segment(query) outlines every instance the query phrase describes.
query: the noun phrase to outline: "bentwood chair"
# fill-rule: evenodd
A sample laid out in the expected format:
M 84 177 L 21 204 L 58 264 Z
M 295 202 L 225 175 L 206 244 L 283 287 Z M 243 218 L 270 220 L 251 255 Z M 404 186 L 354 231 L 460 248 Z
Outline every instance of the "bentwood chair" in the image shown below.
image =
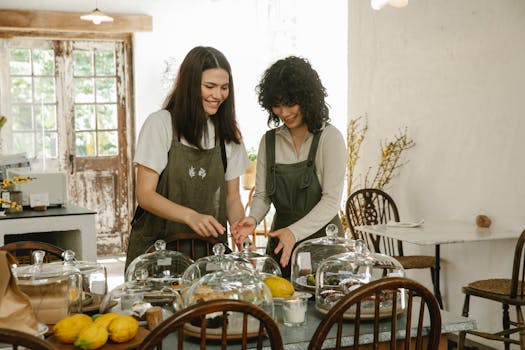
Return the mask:
M 45 340 L 31 334 L 15 330 L 3 328 L 0 328 L 0 348 L 4 349 L 3 344 L 7 344 L 11 345 L 11 349 L 15 350 L 20 349 L 43 350 L 54 350 L 55 348 L 53 344 Z
M 417 282 L 406 278 L 396 277 L 389 277 L 370 282 L 359 287 L 339 300 L 327 313 L 313 335 L 308 348 L 310 350 L 325 349 L 345 349 L 350 348 L 354 350 L 359 349 L 360 328 L 364 325 L 372 325 L 374 335 L 373 344 L 367 344 L 362 346 L 378 350 L 380 341 L 379 332 L 390 330 L 389 349 L 438 350 L 441 333 L 441 316 L 439 304 L 432 292 Z M 343 344 L 341 337 L 343 328 L 345 324 L 345 313 L 355 306 L 353 321 L 345 326 L 354 328 L 353 344 Z M 374 305 L 372 321 L 364 317 L 365 314 L 372 314 L 364 311 L 363 302 L 369 304 L 370 299 Z M 427 339 L 423 339 L 423 325 L 427 312 L 430 324 L 428 330 Z M 406 309 L 400 314 L 400 294 L 406 292 Z M 326 338 L 333 329 L 336 333 L 335 345 L 327 343 Z M 384 295 L 391 295 L 392 305 L 385 307 Z M 403 340 L 398 338 L 398 334 L 404 334 Z M 390 323 L 385 326 L 386 322 Z
M 256 305 L 245 301 L 225 299 L 204 302 L 193 305 L 176 313 L 161 323 L 151 331 L 139 346 L 137 350 L 161 349 L 162 342 L 170 333 L 176 333 L 176 337 L 170 337 L 169 349 L 183 349 L 185 336 L 191 335 L 194 339 L 198 339 L 200 349 L 207 349 L 207 334 L 209 337 L 209 326 L 207 331 L 207 323 L 206 314 L 222 315 L 222 321 L 219 321 L 219 327 L 214 330 L 214 334 L 219 334 L 214 342 L 209 343 L 215 347 L 220 343 L 221 349 L 227 349 L 228 343 L 233 341 L 243 349 L 247 349 L 248 345 L 249 324 L 248 317 L 254 318 L 260 322 L 252 338 L 257 340 L 257 348 L 262 349 L 264 339 L 268 339 L 271 349 L 283 349 L 283 341 L 278 326 L 271 316 Z M 241 335 L 233 340 L 228 339 L 228 314 L 235 312 L 242 319 L 242 326 L 237 333 Z M 197 319 L 197 331 L 191 332 L 186 325 L 195 325 Z
M 166 238 L 162 238 L 166 243 L 166 249 L 177 251 L 184 254 L 193 260 L 195 260 L 201 257 L 213 255 L 213 246 L 218 243 L 222 243 L 218 238 L 212 237 L 202 237 L 196 238 L 194 233 L 186 232 L 182 233 L 177 233 L 172 235 L 168 235 Z M 152 244 L 146 251 L 146 253 L 156 252 L 155 244 Z M 225 244 L 225 253 L 227 254 L 231 253 L 231 249 Z
M 263 220 L 263 224 L 262 229 L 258 227 L 256 227 L 254 231 L 252 233 L 252 241 L 255 246 L 256 246 L 257 241 L 256 240 L 257 236 L 261 235 L 262 236 L 267 237 L 268 231 L 268 227 L 267 220 L 266 216 Z M 248 208 L 251 206 L 255 190 L 255 186 L 250 190 L 247 202 L 245 206 L 245 212 L 248 212 Z
M 401 263 L 404 269 L 430 269 L 432 283 L 435 284 L 435 257 L 423 255 L 404 255 L 402 241 L 396 240 L 391 238 L 370 234 L 356 230 L 354 226 L 365 225 L 369 225 L 386 224 L 390 221 L 400 222 L 398 209 L 392 197 L 382 190 L 373 188 L 366 188 L 351 193 L 346 202 L 346 218 L 351 232 L 354 239 L 363 239 L 370 250 L 392 256 Z
M 34 241 L 19 241 L 15 242 L 8 243 L 0 247 L 0 250 L 4 250 L 7 251 L 16 258 L 18 263 L 21 265 L 29 265 L 34 263 L 33 258 L 33 251 L 38 250 L 43 250 L 46 254 L 44 257 L 44 262 L 63 261 L 62 254 L 65 250 L 55 245 L 46 242 Z
M 513 267 L 510 279 L 506 278 L 497 278 L 473 281 L 466 286 L 462 288 L 465 297 L 462 315 L 468 318 L 469 314 L 469 305 L 471 296 L 493 301 L 501 304 L 503 309 L 502 324 L 503 330 L 493 333 L 485 331 L 477 330 L 464 331 L 459 333 L 458 350 L 463 350 L 467 333 L 479 337 L 503 342 L 506 350 L 509 350 L 511 344 L 515 344 L 519 345 L 521 349 L 525 349 L 525 325 L 522 308 L 525 304 L 525 256 L 524 252 L 525 238 L 525 229 L 521 234 L 515 247 Z M 511 320 L 509 310 L 510 306 L 514 307 L 516 312 L 515 320 Z M 510 337 L 518 333 L 518 339 Z

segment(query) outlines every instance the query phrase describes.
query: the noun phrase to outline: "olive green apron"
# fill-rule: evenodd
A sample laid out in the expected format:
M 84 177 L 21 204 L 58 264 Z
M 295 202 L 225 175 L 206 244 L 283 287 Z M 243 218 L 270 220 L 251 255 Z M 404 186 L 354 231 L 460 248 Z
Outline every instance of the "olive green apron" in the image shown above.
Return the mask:
M 314 134 L 307 160 L 298 163 L 288 164 L 275 164 L 275 129 L 271 129 L 265 134 L 267 165 L 267 179 L 266 186 L 267 192 L 275 208 L 275 213 L 271 227 L 272 231 L 287 227 L 306 216 L 321 199 L 322 189 L 315 172 L 315 158 L 320 137 L 322 131 Z M 324 237 L 326 225 L 333 223 L 338 226 L 339 234 L 343 234 L 342 225 L 338 214 L 322 228 L 294 245 L 294 249 L 304 240 L 313 238 Z M 283 251 L 276 255 L 274 251 L 280 241 L 276 238 L 270 238 L 266 250 L 266 254 L 272 256 L 278 263 Z M 292 260 L 281 270 L 284 277 L 290 277 Z
M 178 204 L 195 210 L 200 213 L 214 216 L 225 228 L 227 224 L 226 201 L 226 183 L 224 175 L 225 170 L 221 156 L 221 147 L 217 141 L 214 148 L 207 150 L 200 150 L 184 145 L 178 140 L 174 131 L 172 144 L 169 151 L 167 165 L 160 176 L 156 191 L 170 200 Z M 145 253 L 146 249 L 157 240 L 180 232 L 194 232 L 191 228 L 185 224 L 161 218 L 144 210 L 140 210 L 139 215 L 136 214 L 133 220 L 127 253 L 126 268 L 133 259 L 140 255 Z M 207 255 L 205 242 L 195 242 L 195 256 L 191 256 L 191 247 L 189 242 L 181 242 L 178 250 L 193 259 L 199 258 Z M 218 236 L 222 242 L 227 243 L 227 233 Z M 196 238 L 201 237 L 195 234 Z

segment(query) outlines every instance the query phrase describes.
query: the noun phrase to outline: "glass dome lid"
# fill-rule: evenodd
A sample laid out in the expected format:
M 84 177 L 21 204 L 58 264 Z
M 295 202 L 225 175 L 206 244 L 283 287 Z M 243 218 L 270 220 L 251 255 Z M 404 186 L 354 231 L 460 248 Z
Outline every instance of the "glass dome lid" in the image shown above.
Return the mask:
M 226 250 L 225 246 L 221 243 L 217 243 L 212 248 L 214 255 L 203 257 L 198 259 L 186 269 L 182 277 L 183 282 L 190 282 L 199 279 L 205 275 L 213 272 L 227 270 L 231 268 L 231 265 L 238 265 L 237 267 L 241 269 L 245 269 L 249 271 L 254 271 L 253 267 L 250 262 L 242 257 L 229 254 L 225 254 Z
M 107 270 L 104 265 L 96 262 L 76 260 L 75 251 L 69 250 L 65 250 L 62 254 L 63 262 L 53 262 L 48 265 L 60 265 L 73 267 L 79 270 L 82 275 L 84 292 L 94 293 L 102 295 L 107 293 Z
M 247 262 L 250 267 L 255 271 L 264 275 L 272 275 L 281 276 L 282 272 L 280 267 L 278 263 L 269 255 L 261 254 L 255 251 L 252 241 L 248 239 L 248 240 L 243 243 L 243 247 L 241 251 L 237 252 L 233 252 L 229 255 L 233 257 L 237 260 Z
M 155 288 L 159 289 L 165 286 L 178 289 L 183 284 L 182 277 L 187 268 L 194 262 L 194 261 L 179 251 L 166 250 L 166 242 L 163 240 L 157 240 L 154 245 L 156 247 L 154 252 L 140 255 L 131 262 L 126 271 L 125 281 L 133 281 L 145 279 L 153 284 Z
M 326 236 L 324 237 L 306 240 L 300 243 L 293 251 L 291 259 L 291 275 L 290 279 L 295 289 L 315 293 L 315 274 L 320 263 L 325 259 L 334 255 L 353 251 L 355 246 L 355 241 L 339 236 L 337 226 L 333 224 L 329 224 L 326 228 Z
M 334 255 L 322 261 L 317 270 L 315 279 L 316 285 L 316 308 L 325 314 L 341 297 L 350 293 L 355 289 L 364 284 L 386 277 L 405 277 L 405 271 L 401 264 L 394 258 L 385 254 L 369 252 L 366 247 L 364 241 L 358 239 L 355 243 L 355 251 Z M 381 302 L 389 302 L 389 296 L 385 294 L 382 298 Z M 404 300 L 399 304 L 400 310 L 404 309 Z M 373 303 L 367 307 L 373 312 Z M 349 310 L 348 315 L 351 315 L 353 311 Z M 364 305 L 365 314 L 367 306 Z
M 80 270 L 75 266 L 69 265 L 65 265 L 62 263 L 44 263 L 45 251 L 41 250 L 35 250 L 33 253 L 34 264 L 27 266 L 16 266 L 12 267 L 12 272 L 18 280 L 32 281 L 36 284 L 41 282 L 45 284 L 47 279 L 71 275 L 80 273 Z
M 194 282 L 188 289 L 183 291 L 183 295 L 184 305 L 187 307 L 200 302 L 218 299 L 226 299 L 243 300 L 254 304 L 262 308 L 273 317 L 274 311 L 274 307 L 272 295 L 270 291 L 259 274 L 244 268 L 238 264 L 231 263 L 225 265 L 226 269 L 209 273 Z

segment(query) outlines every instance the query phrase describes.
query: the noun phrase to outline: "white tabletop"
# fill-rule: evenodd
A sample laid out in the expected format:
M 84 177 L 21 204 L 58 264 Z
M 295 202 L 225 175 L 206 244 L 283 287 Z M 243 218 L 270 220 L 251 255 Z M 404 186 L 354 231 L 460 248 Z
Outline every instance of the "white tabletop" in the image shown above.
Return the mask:
M 513 239 L 517 239 L 521 232 L 506 230 L 493 230 L 490 228 L 480 228 L 474 223 L 455 221 L 445 221 L 437 222 L 425 221 L 421 226 L 415 227 L 399 227 L 384 225 L 371 225 L 355 226 L 356 230 L 396 239 L 419 245 L 430 245 L 469 242 L 490 240 Z

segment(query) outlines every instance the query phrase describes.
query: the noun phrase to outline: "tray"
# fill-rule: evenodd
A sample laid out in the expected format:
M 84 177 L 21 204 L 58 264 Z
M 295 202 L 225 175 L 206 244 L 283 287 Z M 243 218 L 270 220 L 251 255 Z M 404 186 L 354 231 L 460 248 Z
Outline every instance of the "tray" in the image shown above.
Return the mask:
M 110 340 L 103 346 L 98 349 L 105 350 L 123 350 L 134 349 L 138 347 L 146 337 L 150 331 L 144 328 L 140 327 L 136 336 L 131 340 L 127 342 L 123 343 L 114 343 Z M 72 344 L 65 344 L 61 342 L 53 335 L 46 339 L 55 345 L 55 349 L 60 350 L 80 350 Z

